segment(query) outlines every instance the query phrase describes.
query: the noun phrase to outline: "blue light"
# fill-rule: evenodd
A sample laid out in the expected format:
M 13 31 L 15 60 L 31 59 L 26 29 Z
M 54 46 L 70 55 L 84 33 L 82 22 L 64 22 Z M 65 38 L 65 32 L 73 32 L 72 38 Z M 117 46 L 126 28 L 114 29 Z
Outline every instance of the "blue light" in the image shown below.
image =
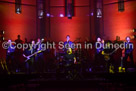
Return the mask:
M 48 13 L 45 15 L 48 17 L 50 17 L 50 14 Z

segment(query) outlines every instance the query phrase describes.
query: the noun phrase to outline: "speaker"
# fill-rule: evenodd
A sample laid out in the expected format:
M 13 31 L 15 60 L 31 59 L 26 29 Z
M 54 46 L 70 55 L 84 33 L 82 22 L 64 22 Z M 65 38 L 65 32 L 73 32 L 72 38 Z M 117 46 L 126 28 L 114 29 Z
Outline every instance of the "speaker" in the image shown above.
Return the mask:
M 123 12 L 125 10 L 124 7 L 124 0 L 118 0 L 118 10 L 119 12 Z
M 69 18 L 67 19 L 72 19 L 72 16 L 74 16 L 74 0 L 65 0 L 65 16 Z

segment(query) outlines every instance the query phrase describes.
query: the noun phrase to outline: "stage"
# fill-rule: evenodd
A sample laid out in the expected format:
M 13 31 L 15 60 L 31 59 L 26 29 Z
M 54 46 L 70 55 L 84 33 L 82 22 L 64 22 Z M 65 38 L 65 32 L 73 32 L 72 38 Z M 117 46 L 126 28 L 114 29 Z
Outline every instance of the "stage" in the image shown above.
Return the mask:
M 8 75 L 1 75 L 0 78 L 0 88 L 2 89 L 6 89 L 8 90 L 17 88 L 18 90 L 25 89 L 29 90 L 30 89 L 35 91 L 35 89 L 39 90 L 46 89 L 63 89 L 65 88 L 74 89 L 72 88 L 77 89 L 75 88 L 81 89 L 85 88 L 97 90 L 103 90 L 101 91 L 108 89 L 106 90 L 110 89 L 114 91 L 116 89 L 126 89 L 131 88 L 129 87 L 135 88 L 136 84 L 136 72 L 129 72 L 125 73 L 117 73 L 113 74 L 105 73 L 84 73 L 79 75 L 82 75 L 82 78 L 77 80 L 76 79 L 70 80 L 65 79 L 63 72 L 62 74 L 59 74 L 58 78 L 56 73 L 52 73 L 34 74 L 29 75 L 21 73 L 20 73 Z
M 40 91 L 38 90 L 47 91 L 64 91 L 62 90 L 71 91 L 76 90 L 80 91 L 84 90 L 91 91 L 126 91 L 136 89 L 136 55 L 136 21 L 136 0 L 0 0 L 0 65 L 0 91 L 5 91 L 9 90 L 18 91 Z

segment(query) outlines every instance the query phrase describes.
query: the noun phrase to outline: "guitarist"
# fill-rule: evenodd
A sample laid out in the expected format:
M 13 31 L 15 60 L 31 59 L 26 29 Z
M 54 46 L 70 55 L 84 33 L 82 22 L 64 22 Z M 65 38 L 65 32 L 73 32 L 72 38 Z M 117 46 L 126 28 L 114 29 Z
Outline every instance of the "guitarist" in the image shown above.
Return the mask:
M 35 67 L 35 71 L 38 72 L 43 72 L 44 70 L 44 56 L 43 52 L 40 52 L 36 54 L 35 59 L 34 65 Z M 42 45 L 42 40 L 38 38 L 36 45 L 36 52 L 41 51 L 43 50 Z
M 105 49 L 104 47 L 103 53 L 102 53 L 104 57 L 105 63 L 104 61 L 105 65 L 105 68 L 107 72 L 110 72 L 112 69 L 112 73 L 114 73 L 114 66 L 113 68 L 114 64 L 113 53 L 118 49 L 114 49 L 109 45 L 113 43 L 109 40 L 105 43 L 106 47 Z
M 34 64 L 35 56 L 31 57 L 28 61 L 27 60 L 25 64 L 26 66 L 26 73 L 30 74 L 30 73 L 34 71 Z M 36 41 L 32 40 L 31 45 L 31 47 L 27 49 L 24 50 L 23 55 L 25 57 L 26 57 L 34 53 L 35 53 L 36 49 L 35 48 L 35 42 Z
M 125 47 L 125 51 L 124 64 L 124 65 L 127 70 L 127 60 L 129 56 L 130 58 L 130 63 L 131 65 L 129 66 L 133 67 L 134 66 L 133 55 L 133 44 L 134 43 L 130 42 L 130 37 L 128 37 L 130 36 L 126 37 Z

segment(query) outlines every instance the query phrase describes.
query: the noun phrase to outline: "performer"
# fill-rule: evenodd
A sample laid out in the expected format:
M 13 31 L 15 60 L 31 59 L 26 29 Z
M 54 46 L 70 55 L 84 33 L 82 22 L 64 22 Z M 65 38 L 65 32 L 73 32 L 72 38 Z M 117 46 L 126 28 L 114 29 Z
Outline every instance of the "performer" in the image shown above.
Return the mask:
M 8 40 L 7 45 L 8 47 L 6 55 L 6 61 L 8 69 L 10 72 L 15 72 L 15 69 L 13 68 L 14 66 L 14 54 L 15 50 L 14 45 L 13 45 L 11 40 Z
M 23 52 L 22 48 L 20 49 L 16 48 L 15 51 L 15 64 L 16 72 L 24 71 L 25 67 L 24 69 L 23 57 L 22 54 L 23 56 Z M 22 36 L 18 35 L 16 40 L 15 41 L 16 45 L 21 44 L 23 44 L 23 40 L 22 42 L 21 37 Z
M 39 54 L 38 52 L 35 58 L 35 64 L 34 62 L 35 66 L 35 71 L 38 72 L 43 72 L 44 70 L 44 57 L 43 52 L 40 52 Z M 40 51 L 44 50 L 42 48 L 42 40 L 41 40 L 38 38 L 36 45 L 37 46 L 36 49 L 37 52 Z
M 102 62 L 103 58 L 102 53 L 103 49 L 103 45 L 104 45 L 101 41 L 101 37 L 100 39 L 98 36 L 97 41 L 95 45 L 96 50 L 95 55 L 95 67 L 98 68 L 103 65 L 103 60 Z M 104 41 L 103 40 L 103 42 L 104 42 Z
M 67 51 L 67 49 L 71 48 L 74 49 L 74 45 L 73 44 L 70 40 L 70 36 L 68 34 L 66 37 L 66 42 L 65 40 L 64 45 L 65 49 L 64 47 L 65 54 Z
M 113 57 L 114 59 L 115 67 L 114 67 L 116 72 L 118 72 L 118 68 L 123 65 L 122 62 L 123 64 L 122 55 L 122 49 L 120 47 L 113 56 L 115 57 Z M 123 41 L 121 41 L 119 36 L 116 36 L 116 40 L 114 41 L 114 45 L 117 44 L 119 45 L 123 43 Z
M 129 66 L 134 67 L 133 54 L 133 44 L 134 43 L 130 42 L 130 37 L 128 37 L 130 36 L 126 37 L 125 48 L 125 54 L 124 61 L 124 65 L 127 71 L 128 64 L 127 66 L 127 60 L 129 56 L 130 58 L 130 63 L 131 65 Z
M 74 54 L 72 53 L 72 49 L 70 48 L 68 48 L 67 53 L 64 57 L 65 61 L 65 68 L 66 78 L 69 78 L 67 79 L 71 78 L 70 75 L 71 74 L 73 74 L 74 68 L 74 64 L 76 63 L 76 59 Z
M 103 48 L 103 44 L 101 40 L 102 39 L 98 37 L 97 40 L 95 47 L 96 47 L 96 53 L 98 54 L 102 52 Z M 103 42 L 104 42 L 104 41 L 103 40 Z
M 27 74 L 31 74 L 31 72 L 34 72 L 34 64 L 35 56 L 33 56 L 29 58 L 31 59 L 29 60 L 27 60 L 25 64 L 26 68 L 26 72 Z M 24 50 L 23 55 L 25 57 L 27 57 L 33 54 L 34 52 L 35 54 L 35 41 L 33 39 L 31 43 L 32 44 L 30 48 L 29 46 L 29 48 Z
M 73 55 L 72 50 L 73 49 L 69 48 L 68 48 L 67 53 L 64 57 L 66 61 L 67 59 L 67 62 L 69 62 L 73 64 L 74 63 L 76 63 L 76 59 L 74 53 Z
M 105 67 L 104 65 L 105 68 L 105 71 L 110 73 L 114 73 L 115 72 L 114 65 L 113 53 L 117 52 L 116 51 L 116 49 L 114 49 L 109 45 L 112 44 L 112 43 L 109 39 L 106 43 L 105 41 L 105 46 L 106 46 L 103 50 L 102 52 L 104 60 L 105 65 L 104 63 Z

